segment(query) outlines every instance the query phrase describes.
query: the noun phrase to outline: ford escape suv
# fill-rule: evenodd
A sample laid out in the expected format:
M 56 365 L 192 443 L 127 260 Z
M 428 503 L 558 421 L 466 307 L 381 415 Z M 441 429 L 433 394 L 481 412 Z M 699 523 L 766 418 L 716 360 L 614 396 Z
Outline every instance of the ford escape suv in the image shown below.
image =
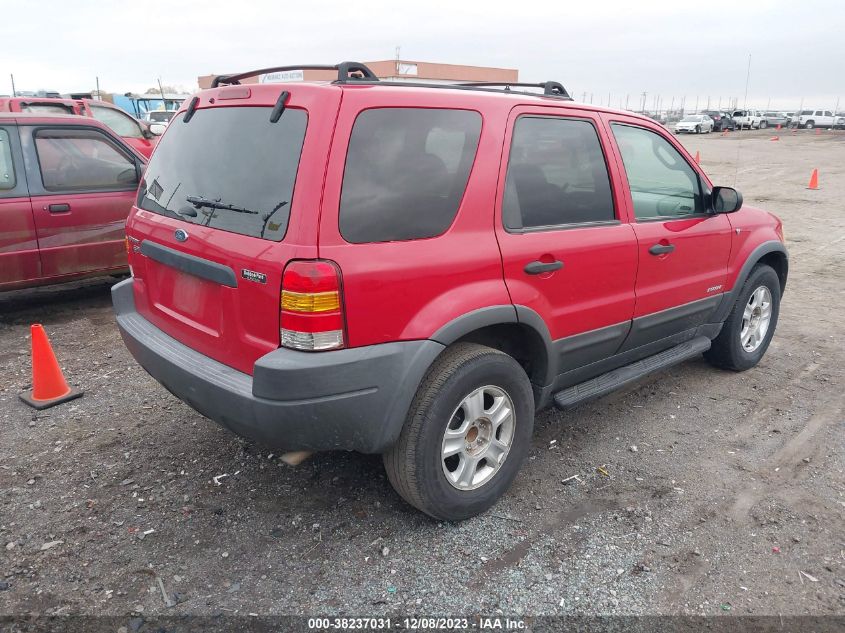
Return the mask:
M 663 127 L 640 115 L 573 103 L 560 83 L 528 84 L 445 86 L 381 82 L 364 66 L 348 62 L 319 68 L 337 71 L 337 80 L 320 83 L 244 84 L 239 81 L 269 70 L 222 77 L 183 105 L 168 127 L 144 175 L 126 228 L 132 277 L 113 287 L 113 301 L 122 338 L 137 361 L 175 396 L 233 432 L 281 450 L 350 450 L 382 454 L 390 482 L 407 502 L 438 519 L 461 520 L 486 510 L 509 488 L 529 448 L 535 411 L 548 406 L 567 409 L 658 370 L 701 354 L 718 367 L 741 371 L 758 364 L 773 336 L 789 267 L 780 220 L 767 212 L 745 206 L 735 189 L 713 186 L 697 164 Z

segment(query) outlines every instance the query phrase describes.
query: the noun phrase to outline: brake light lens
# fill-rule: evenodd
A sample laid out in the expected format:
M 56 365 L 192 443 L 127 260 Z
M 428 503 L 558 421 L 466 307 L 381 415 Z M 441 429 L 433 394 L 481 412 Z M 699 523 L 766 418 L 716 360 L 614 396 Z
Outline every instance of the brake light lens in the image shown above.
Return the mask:
M 280 333 L 282 346 L 302 351 L 323 351 L 343 348 L 345 344 L 345 322 L 343 308 L 340 270 L 334 262 L 327 260 L 297 260 L 289 263 L 283 272 L 280 308 Z

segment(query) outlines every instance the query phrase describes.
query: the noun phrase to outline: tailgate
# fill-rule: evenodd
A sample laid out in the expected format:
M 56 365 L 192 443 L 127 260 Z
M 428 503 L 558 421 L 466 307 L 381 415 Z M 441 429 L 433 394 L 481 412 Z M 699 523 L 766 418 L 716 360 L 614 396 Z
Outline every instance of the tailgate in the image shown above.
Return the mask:
M 282 90 L 278 85 L 251 87 L 249 105 L 200 107 L 185 123 L 185 112 L 176 115 L 161 140 L 142 181 L 136 205 L 127 224 L 137 310 L 149 321 L 187 346 L 236 369 L 251 374 L 255 360 L 280 346 L 279 321 L 282 270 L 290 259 L 316 257 L 317 225 L 326 154 L 339 101 L 330 88 L 316 99 L 315 86 L 294 88 L 281 117 L 271 122 L 271 111 Z M 219 102 L 226 88 L 204 92 L 201 96 Z

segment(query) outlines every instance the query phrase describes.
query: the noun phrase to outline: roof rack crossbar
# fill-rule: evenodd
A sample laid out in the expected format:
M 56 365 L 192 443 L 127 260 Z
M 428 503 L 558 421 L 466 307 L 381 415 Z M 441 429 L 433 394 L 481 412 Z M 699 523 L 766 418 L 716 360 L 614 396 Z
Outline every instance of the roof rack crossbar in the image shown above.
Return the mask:
M 358 80 L 378 81 L 378 77 L 363 63 L 347 61 L 334 65 L 317 65 L 313 64 L 282 66 L 266 68 L 228 75 L 221 75 L 214 78 L 211 87 L 216 88 L 222 85 L 235 85 L 240 84 L 240 80 L 251 77 L 276 72 L 281 72 L 299 70 L 337 70 L 338 74 L 336 82 L 341 83 Z
M 535 83 L 511 82 L 470 82 L 455 84 L 455 85 L 467 87 L 496 87 L 503 86 L 506 91 L 510 91 L 510 87 L 519 87 L 542 88 L 545 96 L 556 96 L 571 100 L 572 98 L 560 82 L 550 81 Z

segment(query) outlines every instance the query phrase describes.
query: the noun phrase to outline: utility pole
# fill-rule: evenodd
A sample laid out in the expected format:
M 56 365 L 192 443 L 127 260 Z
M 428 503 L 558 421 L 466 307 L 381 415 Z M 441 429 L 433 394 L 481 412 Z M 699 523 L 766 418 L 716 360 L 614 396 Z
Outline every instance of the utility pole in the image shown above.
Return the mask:
M 99 80 L 98 76 L 95 76 L 96 90 L 97 96 L 97 100 L 102 100 L 101 98 L 101 94 L 100 89 Z
M 642 94 L 641 112 L 644 113 L 644 111 L 645 113 L 647 92 L 643 91 Z
M 626 94 L 625 102 L 625 106 L 624 109 L 627 110 L 629 109 L 629 100 L 630 94 Z
M 697 94 L 696 99 L 695 113 L 698 113 L 699 107 L 699 97 Z
M 163 90 L 163 89 L 160 77 L 157 78 L 157 79 L 159 87 L 162 100 L 162 107 L 165 111 L 167 110 L 165 94 Z
M 10 74 L 12 89 L 12 97 L 16 97 L 16 91 L 15 87 L 14 78 L 13 74 Z

